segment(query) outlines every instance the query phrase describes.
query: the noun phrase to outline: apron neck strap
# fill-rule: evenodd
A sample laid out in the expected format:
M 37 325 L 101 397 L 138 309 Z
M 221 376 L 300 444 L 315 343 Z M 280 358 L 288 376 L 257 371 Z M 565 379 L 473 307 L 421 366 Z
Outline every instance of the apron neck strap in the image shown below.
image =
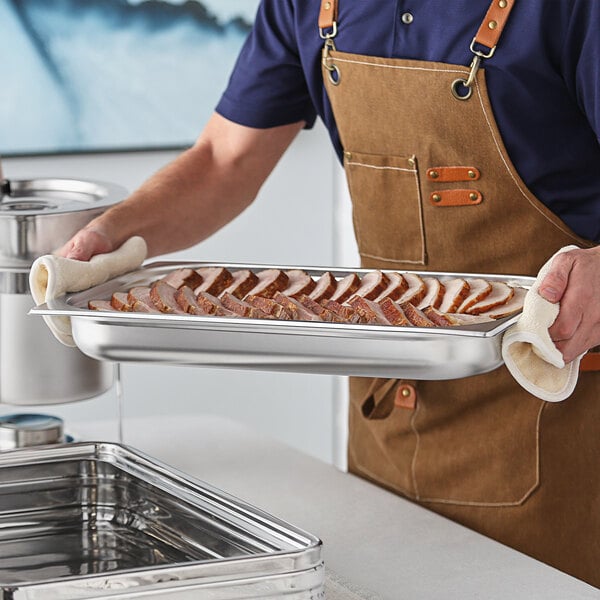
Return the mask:
M 492 0 L 491 4 L 477 33 L 471 45 L 471 49 L 475 52 L 474 45 L 487 48 L 487 52 L 481 52 L 481 56 L 488 59 L 493 53 L 495 49 L 516 0 Z M 338 0 L 321 0 L 321 4 L 318 21 L 318 27 L 323 38 L 334 37 L 337 30 L 338 8 Z

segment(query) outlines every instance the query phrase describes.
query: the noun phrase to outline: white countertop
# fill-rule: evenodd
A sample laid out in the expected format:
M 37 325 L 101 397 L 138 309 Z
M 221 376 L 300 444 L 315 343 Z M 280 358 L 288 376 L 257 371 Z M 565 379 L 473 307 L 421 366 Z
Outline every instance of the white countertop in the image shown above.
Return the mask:
M 189 415 L 185 417 L 131 419 L 124 424 L 125 443 L 198 479 L 203 480 L 319 537 L 323 542 L 323 553 L 326 567 L 359 593 L 343 597 L 400 600 L 466 600 L 470 599 L 501 600 L 568 600 L 600 598 L 599 590 L 366 482 L 235 423 L 218 417 Z M 97 424 L 71 424 L 78 437 L 89 440 L 115 441 L 108 432 L 115 428 Z

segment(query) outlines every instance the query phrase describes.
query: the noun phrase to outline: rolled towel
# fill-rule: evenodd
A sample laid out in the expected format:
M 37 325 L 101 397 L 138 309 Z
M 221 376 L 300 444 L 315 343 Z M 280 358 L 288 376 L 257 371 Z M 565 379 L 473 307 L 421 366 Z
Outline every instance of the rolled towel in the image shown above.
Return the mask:
M 550 303 L 539 294 L 539 287 L 549 270 L 555 255 L 578 248 L 572 245 L 560 249 L 540 270 L 534 283 L 525 297 L 523 311 L 517 322 L 505 332 L 502 341 L 502 355 L 509 372 L 522 387 L 540 399 L 553 402 L 561 401 L 569 397 L 573 391 L 577 382 L 580 362 L 583 355 L 566 364 L 561 353 L 556 347 L 549 334 L 548 330 L 557 318 L 560 308 L 559 303 Z
M 136 236 L 128 240 L 113 252 L 95 255 L 88 261 L 80 261 L 53 255 L 44 255 L 35 260 L 30 271 L 29 281 L 31 293 L 37 306 L 70 292 L 78 292 L 100 284 L 110 279 L 139 268 L 147 255 L 147 247 L 143 238 Z M 75 343 L 72 335 L 70 318 L 57 316 L 43 316 L 46 323 L 57 339 L 65 345 L 74 347 Z

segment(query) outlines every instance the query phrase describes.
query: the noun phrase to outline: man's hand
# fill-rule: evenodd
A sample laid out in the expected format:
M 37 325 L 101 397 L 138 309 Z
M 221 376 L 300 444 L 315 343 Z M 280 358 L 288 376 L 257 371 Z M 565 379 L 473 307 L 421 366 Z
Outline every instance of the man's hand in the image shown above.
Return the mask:
M 560 302 L 560 313 L 549 331 L 551 338 L 567 363 L 571 361 L 591 348 L 600 344 L 600 246 L 591 249 L 571 250 L 560 254 L 555 257 L 549 272 L 540 285 L 539 294 L 552 303 Z
M 78 232 L 56 253 L 61 256 L 82 261 L 87 261 L 94 255 L 110 252 L 114 249 L 108 236 L 100 230 L 92 227 L 86 227 Z

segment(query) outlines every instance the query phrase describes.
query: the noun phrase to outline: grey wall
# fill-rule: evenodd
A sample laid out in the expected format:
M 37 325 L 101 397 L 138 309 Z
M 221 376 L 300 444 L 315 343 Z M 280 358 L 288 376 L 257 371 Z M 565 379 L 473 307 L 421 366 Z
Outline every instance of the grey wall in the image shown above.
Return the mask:
M 143 415 L 189 414 L 198 412 L 230 416 L 312 455 L 331 462 L 336 454 L 333 449 L 339 442 L 338 426 L 345 426 L 345 420 L 333 419 L 333 410 L 345 385 L 337 378 L 320 375 L 305 375 L 132 364 L 124 364 L 122 368 L 124 399 L 123 406 L 125 443 L 127 439 L 128 417 Z M 212 238 L 190 249 L 159 259 L 317 266 L 340 264 L 339 243 L 334 233 L 334 189 L 339 185 L 336 165 L 325 130 L 319 125 L 312 131 L 302 132 L 283 158 L 251 207 Z M 17 158 L 3 158 L 5 176 L 14 179 L 50 176 L 105 180 L 121 184 L 131 190 L 177 154 L 172 152 L 158 152 Z M 117 427 L 118 402 L 114 387 L 109 393 L 94 399 L 77 403 L 26 409 L 62 416 L 75 435 L 91 420 L 110 420 Z M 0 405 L 0 413 L 12 412 L 14 407 Z M 161 432 L 157 418 L 157 436 Z

